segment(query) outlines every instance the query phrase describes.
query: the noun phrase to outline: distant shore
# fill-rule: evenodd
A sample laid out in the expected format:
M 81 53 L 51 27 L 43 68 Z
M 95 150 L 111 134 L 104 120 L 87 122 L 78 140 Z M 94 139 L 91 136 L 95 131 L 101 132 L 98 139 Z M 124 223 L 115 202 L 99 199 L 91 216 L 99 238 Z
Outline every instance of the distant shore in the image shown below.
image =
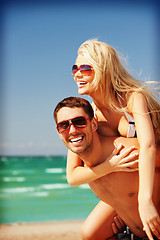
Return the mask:
M 81 240 L 80 234 L 80 230 L 82 222 L 81 220 L 73 220 L 71 221 L 62 221 L 52 222 L 32 223 L 22 223 L 4 224 L 0 224 L 0 240 Z

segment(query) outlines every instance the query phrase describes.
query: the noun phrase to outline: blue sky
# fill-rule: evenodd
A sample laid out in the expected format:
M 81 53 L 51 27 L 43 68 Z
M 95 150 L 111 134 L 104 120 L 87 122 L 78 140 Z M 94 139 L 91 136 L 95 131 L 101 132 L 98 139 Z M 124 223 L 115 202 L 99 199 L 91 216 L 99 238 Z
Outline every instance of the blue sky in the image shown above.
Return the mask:
M 53 110 L 57 103 L 65 97 L 70 96 L 78 96 L 76 85 L 71 74 L 71 67 L 74 63 L 77 55 L 78 46 L 86 40 L 96 38 L 101 41 L 106 42 L 121 52 L 127 59 L 127 66 L 131 74 L 135 77 L 141 80 L 154 80 L 158 81 L 158 67 L 157 63 L 158 39 L 158 22 L 155 2 L 129 3 L 121 1 L 109 3 L 108 1 L 87 1 L 76 3 L 74 1 L 54 2 L 37 2 L 27 3 L 11 1 L 4 5 L 3 12 L 3 22 L 2 26 L 3 34 L 3 78 L 1 84 L 1 125 L 0 148 L 0 155 L 49 155 L 66 154 L 67 150 L 57 135 L 55 128 L 55 124 L 52 116 Z M 86 95 L 86 99 L 91 100 Z

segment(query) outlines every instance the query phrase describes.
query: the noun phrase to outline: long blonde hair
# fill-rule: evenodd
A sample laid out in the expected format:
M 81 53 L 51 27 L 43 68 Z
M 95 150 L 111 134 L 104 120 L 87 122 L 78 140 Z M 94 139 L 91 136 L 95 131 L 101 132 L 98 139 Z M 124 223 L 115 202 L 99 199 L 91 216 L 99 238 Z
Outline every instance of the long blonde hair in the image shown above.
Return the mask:
M 122 109 L 117 105 L 117 101 L 115 99 L 119 98 L 126 102 L 127 106 L 124 107 L 127 109 L 129 102 L 129 97 L 131 93 L 136 92 L 141 92 L 145 96 L 155 132 L 156 140 L 160 145 L 160 102 L 156 98 L 151 91 L 145 84 L 146 83 L 137 80 L 132 76 L 129 73 L 123 66 L 118 55 L 118 51 L 117 51 L 109 45 L 103 42 L 95 40 L 87 40 L 80 46 L 78 50 L 78 54 L 82 54 L 85 58 L 86 57 L 93 67 L 95 72 L 95 77 L 92 83 L 92 89 L 96 90 L 99 88 L 103 97 L 105 103 L 107 98 L 107 104 L 110 108 L 115 110 L 122 111 Z

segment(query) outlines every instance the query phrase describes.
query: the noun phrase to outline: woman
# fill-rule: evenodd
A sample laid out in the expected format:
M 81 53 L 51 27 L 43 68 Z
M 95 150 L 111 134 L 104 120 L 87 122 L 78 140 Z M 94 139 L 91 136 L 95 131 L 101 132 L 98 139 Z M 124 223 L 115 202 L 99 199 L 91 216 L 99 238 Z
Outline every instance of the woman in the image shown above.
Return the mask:
M 153 204 L 152 199 L 153 184 L 155 168 L 155 164 L 156 146 L 160 145 L 160 104 L 154 97 L 147 87 L 135 79 L 125 70 L 120 61 L 116 50 L 107 44 L 99 41 L 90 40 L 83 43 L 78 50 L 78 56 L 76 60 L 76 64 L 72 68 L 72 73 L 76 82 L 78 87 L 78 91 L 80 95 L 89 95 L 93 100 L 92 106 L 98 119 L 98 132 L 103 135 L 108 136 L 116 136 L 120 135 L 126 137 L 133 137 L 137 136 L 140 145 L 139 160 L 139 188 L 138 201 L 139 213 L 146 233 L 149 239 L 153 239 L 152 233 L 159 238 L 160 236 L 160 219 L 158 213 Z M 85 222 L 83 228 L 82 233 L 83 239 L 94 239 L 100 232 L 104 231 L 104 236 L 100 239 L 105 239 L 108 237 L 105 232 L 106 226 L 106 222 L 109 218 L 113 218 L 113 209 L 100 202 Z M 80 169 L 84 170 L 82 161 L 74 154 L 69 151 L 67 161 L 67 180 L 72 185 L 77 185 L 94 180 L 91 176 L 76 174 Z M 99 221 L 97 225 L 97 216 L 102 216 Z M 85 237 L 87 235 L 90 237 Z

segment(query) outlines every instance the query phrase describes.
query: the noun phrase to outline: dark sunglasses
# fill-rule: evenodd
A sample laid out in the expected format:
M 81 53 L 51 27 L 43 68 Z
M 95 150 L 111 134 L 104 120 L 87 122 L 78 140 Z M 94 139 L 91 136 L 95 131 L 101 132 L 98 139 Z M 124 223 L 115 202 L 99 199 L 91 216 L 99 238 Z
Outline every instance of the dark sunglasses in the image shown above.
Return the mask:
M 87 125 L 87 119 L 85 117 L 81 116 L 68 120 L 60 122 L 57 125 L 57 130 L 60 134 L 61 133 L 68 130 L 73 123 L 74 127 L 79 128 L 85 128 Z
M 72 74 L 74 77 L 76 73 L 79 69 L 80 71 L 82 74 L 83 75 L 91 75 L 93 69 L 92 66 L 88 65 L 83 64 L 85 65 L 81 65 L 78 67 L 77 65 L 73 65 L 72 68 Z

